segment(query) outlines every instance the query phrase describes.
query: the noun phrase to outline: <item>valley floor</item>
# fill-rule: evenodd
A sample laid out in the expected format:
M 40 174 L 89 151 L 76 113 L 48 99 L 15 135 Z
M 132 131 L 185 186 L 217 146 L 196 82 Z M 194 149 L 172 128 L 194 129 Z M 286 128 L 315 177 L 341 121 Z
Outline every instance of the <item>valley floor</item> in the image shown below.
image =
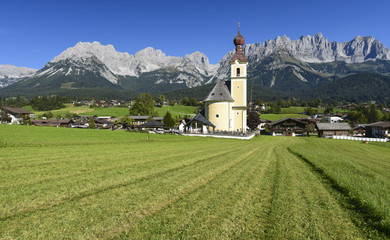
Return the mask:
M 388 144 L 377 145 L 326 139 L 258 136 L 249 141 L 162 135 L 153 135 L 115 131 L 88 130 L 0 125 L 0 239 L 108 239 L 180 239 L 372 239 L 389 237 L 390 223 L 390 178 L 388 171 L 390 164 L 390 148 Z

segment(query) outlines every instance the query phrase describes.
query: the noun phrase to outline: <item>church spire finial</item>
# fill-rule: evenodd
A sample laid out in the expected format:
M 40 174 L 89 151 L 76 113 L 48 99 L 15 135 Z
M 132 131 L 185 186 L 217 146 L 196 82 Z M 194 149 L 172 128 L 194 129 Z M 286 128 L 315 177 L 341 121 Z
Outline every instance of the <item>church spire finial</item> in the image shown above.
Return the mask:
M 240 33 L 240 22 L 238 22 L 238 33 Z

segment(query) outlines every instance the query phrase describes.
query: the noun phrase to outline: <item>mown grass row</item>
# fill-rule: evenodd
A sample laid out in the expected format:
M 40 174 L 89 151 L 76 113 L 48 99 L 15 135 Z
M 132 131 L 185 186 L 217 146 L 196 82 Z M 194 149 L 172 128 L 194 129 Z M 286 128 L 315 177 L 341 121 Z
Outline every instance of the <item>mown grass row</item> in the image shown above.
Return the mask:
M 300 158 L 288 151 L 288 148 L 299 150 L 317 146 L 324 140 L 280 137 L 259 137 L 249 141 L 157 135 L 138 134 L 124 132 L 49 128 L 34 128 L 0 125 L 0 141 L 8 139 L 14 144 L 0 149 L 0 239 L 63 239 L 67 238 L 92 239 L 122 238 L 139 239 L 332 239 L 363 239 L 370 235 L 370 231 L 356 226 L 349 213 L 319 176 Z M 360 162 L 362 167 L 370 166 L 375 159 L 375 155 L 367 161 Z M 388 165 L 382 165 L 374 169 L 379 173 Z M 350 151 L 357 156 L 371 153 L 370 149 L 369 153 Z
M 310 143 L 311 149 L 303 147 L 306 145 L 294 145 L 290 147 L 291 151 L 310 164 L 313 168 L 330 181 L 330 182 L 336 190 L 342 193 L 355 212 L 372 228 L 388 237 L 390 236 L 390 175 L 388 170 L 390 169 L 390 149 L 384 145 L 380 146 L 375 144 L 363 144 L 355 142 L 328 140 L 324 139 L 311 139 Z

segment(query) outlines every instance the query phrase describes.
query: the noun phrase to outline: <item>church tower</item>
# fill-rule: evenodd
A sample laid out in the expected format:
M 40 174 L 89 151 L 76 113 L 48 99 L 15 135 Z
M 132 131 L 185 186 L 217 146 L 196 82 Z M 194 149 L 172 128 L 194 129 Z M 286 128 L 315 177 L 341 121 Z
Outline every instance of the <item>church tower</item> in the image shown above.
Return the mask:
M 231 73 L 229 81 L 217 81 L 215 86 L 204 101 L 205 103 L 205 118 L 215 125 L 215 130 L 219 131 L 238 132 L 246 132 L 247 124 L 247 68 L 248 62 L 242 48 L 245 42 L 244 38 L 240 35 L 240 30 L 238 30 L 238 34 L 233 41 L 236 47 L 235 53 L 230 61 Z
M 240 33 L 240 29 L 238 29 L 238 33 L 233 41 L 236 47 L 235 52 L 230 62 L 231 67 L 230 86 L 230 92 L 232 97 L 234 101 L 232 108 L 232 117 L 234 126 L 232 126 L 234 131 L 246 132 L 247 124 L 247 68 L 248 62 L 244 53 L 243 52 L 243 46 L 245 42 L 244 37 Z

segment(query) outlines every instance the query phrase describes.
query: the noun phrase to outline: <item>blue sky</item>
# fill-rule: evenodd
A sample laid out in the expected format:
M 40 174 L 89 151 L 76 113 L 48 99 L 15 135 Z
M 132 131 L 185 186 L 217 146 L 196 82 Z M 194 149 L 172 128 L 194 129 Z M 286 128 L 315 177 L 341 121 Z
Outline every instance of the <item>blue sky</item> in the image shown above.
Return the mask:
M 203 52 L 214 65 L 230 50 L 235 49 L 232 41 L 237 32 L 237 23 L 241 21 L 241 32 L 247 43 L 263 42 L 266 40 L 285 35 L 294 40 L 303 35 L 314 35 L 319 32 L 331 41 L 347 42 L 358 35 L 375 37 L 390 48 L 390 1 L 333 0 L 323 1 L 316 0 L 230 1 L 205 1 L 201 0 L 193 1 L 117 1 L 79 0 L 55 1 L 32 1 L 6 0 L 0 2 L 0 64 L 9 64 L 34 68 L 41 68 L 48 62 L 67 48 L 73 46 L 80 41 L 98 41 L 103 44 L 113 44 L 117 51 L 133 54 L 149 46 L 158 49 L 171 56 L 181 56 L 197 51 Z

